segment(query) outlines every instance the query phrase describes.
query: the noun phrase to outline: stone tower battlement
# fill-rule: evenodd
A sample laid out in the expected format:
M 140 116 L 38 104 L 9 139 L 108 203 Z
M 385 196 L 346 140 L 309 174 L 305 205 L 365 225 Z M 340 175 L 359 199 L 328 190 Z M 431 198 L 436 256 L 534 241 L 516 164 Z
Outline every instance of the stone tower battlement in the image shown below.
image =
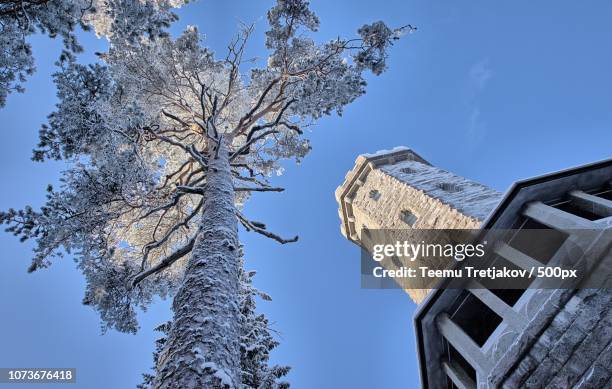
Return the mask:
M 478 229 L 488 215 L 498 203 L 501 197 L 500 193 L 479 183 L 458 176 L 434 166 L 413 151 L 405 147 L 398 147 L 392 150 L 385 150 L 372 154 L 363 154 L 358 157 L 352 170 L 348 172 L 344 181 L 337 189 L 335 193 L 338 202 L 342 234 L 350 240 L 363 247 L 368 246 L 369 230 L 415 230 L 415 237 L 419 230 L 442 229 Z M 420 288 L 416 284 L 401 285 L 415 302 L 420 303 L 426 296 L 429 290 Z

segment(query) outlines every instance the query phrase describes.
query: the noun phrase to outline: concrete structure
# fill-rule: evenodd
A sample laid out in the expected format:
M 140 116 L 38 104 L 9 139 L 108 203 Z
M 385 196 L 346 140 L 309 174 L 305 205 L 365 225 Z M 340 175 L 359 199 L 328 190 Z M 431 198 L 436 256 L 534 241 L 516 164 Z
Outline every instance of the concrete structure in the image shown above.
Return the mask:
M 497 255 L 502 259 L 523 268 L 543 264 L 554 265 L 569 260 L 590 269 L 591 279 L 580 280 L 580 284 L 570 280 L 562 289 L 538 289 L 538 280 L 527 290 L 489 290 L 475 283 L 471 289 L 445 289 L 452 280 L 444 280 L 420 305 L 414 318 L 422 387 L 427 388 L 612 388 L 612 294 L 610 290 L 612 253 L 612 159 L 515 183 L 482 224 L 482 229 L 546 229 L 553 240 L 546 258 L 533 256 L 523 251 L 518 239 L 498 248 Z M 369 228 L 371 220 L 381 220 L 388 216 L 392 225 L 397 225 L 396 207 L 388 206 L 394 211 L 380 210 L 381 215 L 373 216 L 377 209 L 364 206 L 358 191 L 371 179 L 363 179 L 356 166 L 336 193 L 340 203 L 343 233 L 358 244 L 360 235 L 354 227 Z M 579 289 L 595 278 L 600 278 L 600 284 L 608 282 L 608 288 Z M 438 215 L 438 220 L 449 220 L 453 226 L 458 215 L 450 211 L 450 215 Z M 401 185 L 394 185 L 395 190 L 412 191 L 415 187 L 406 182 L 408 189 Z M 582 248 L 580 256 L 567 249 L 577 244 Z M 383 159 L 387 155 L 394 156 L 395 151 L 377 154 L 373 157 Z M 476 215 L 459 212 L 458 221 Z M 436 195 L 441 193 L 421 189 L 423 194 L 428 193 L 442 202 Z M 370 157 L 364 156 L 356 161 L 362 166 Z M 418 210 L 419 204 L 401 203 L 401 208 L 415 206 Z M 386 194 L 402 200 L 401 194 Z M 357 211 L 346 206 L 357 203 Z M 350 189 L 354 180 L 358 189 Z M 412 228 L 420 228 L 414 222 Z
M 499 201 L 501 194 L 483 185 L 455 175 L 432 165 L 410 149 L 400 147 L 393 150 L 361 155 L 356 160 L 354 168 L 347 174 L 344 182 L 336 191 L 336 198 L 340 205 L 339 214 L 341 221 L 341 230 L 344 236 L 359 245 L 366 243 L 368 230 L 379 229 L 403 229 L 410 228 L 416 231 L 428 229 L 476 229 Z M 429 290 L 419 288 L 420 284 L 401 285 L 418 305 L 426 296 Z M 387 267 L 394 266 L 390 262 Z

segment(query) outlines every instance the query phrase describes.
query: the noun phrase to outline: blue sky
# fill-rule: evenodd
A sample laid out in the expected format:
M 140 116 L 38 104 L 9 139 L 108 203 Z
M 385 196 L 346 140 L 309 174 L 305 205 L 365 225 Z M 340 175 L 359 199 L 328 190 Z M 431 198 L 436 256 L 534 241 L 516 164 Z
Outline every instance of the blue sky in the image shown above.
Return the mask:
M 411 388 L 419 385 L 412 324 L 414 306 L 401 290 L 360 290 L 359 250 L 340 236 L 334 191 L 358 154 L 403 145 L 413 148 L 431 163 L 503 191 L 515 180 L 609 157 L 612 149 L 612 53 L 610 47 L 612 3 L 604 1 L 474 2 L 388 0 L 384 1 L 314 0 L 311 5 L 321 18 L 321 28 L 315 39 L 326 40 L 341 35 L 350 37 L 361 24 L 381 19 L 394 26 L 411 23 L 420 29 L 392 49 L 389 71 L 379 77 L 369 77 L 369 93 L 347 108 L 343 117 L 323 118 L 309 135 L 314 149 L 299 167 L 287 162 L 285 175 L 274 179 L 274 183 L 288 188 L 285 193 L 257 194 L 247 206 L 246 215 L 266 222 L 272 231 L 301 235 L 298 244 L 282 246 L 258 236 L 242 233 L 249 268 L 259 271 L 254 284 L 274 297 L 272 302 L 260 302 L 260 310 L 268 314 L 282 338 L 273 360 L 294 367 L 288 378 L 295 388 Z M 170 317 L 169 302 L 158 302 L 140 316 L 142 329 L 136 336 L 111 332 L 101 336 L 97 313 L 80 304 L 85 284 L 69 256 L 43 271 L 26 275 L 32 247 L 5 233 L 0 233 L 2 268 L 0 275 L 0 367 L 77 367 L 78 388 L 130 388 L 140 382 L 140 374 L 152 366 L 153 327 Z M 38 131 L 57 99 L 50 78 L 61 44 L 44 37 L 32 38 L 38 71 L 28 82 L 26 94 L 12 94 L 0 115 L 0 209 L 42 204 L 46 183 L 56 183 L 62 164 L 30 162 Z M 239 21 L 257 23 L 249 54 L 265 58 L 262 35 L 265 30 L 265 12 L 272 1 L 229 0 L 223 1 L 199 0 L 179 11 L 181 19 L 173 29 L 175 34 L 187 24 L 197 24 L 210 46 L 221 53 Z M 104 49 L 105 44 L 89 35 L 82 36 L 88 50 L 81 61 L 93 61 L 93 51 Z

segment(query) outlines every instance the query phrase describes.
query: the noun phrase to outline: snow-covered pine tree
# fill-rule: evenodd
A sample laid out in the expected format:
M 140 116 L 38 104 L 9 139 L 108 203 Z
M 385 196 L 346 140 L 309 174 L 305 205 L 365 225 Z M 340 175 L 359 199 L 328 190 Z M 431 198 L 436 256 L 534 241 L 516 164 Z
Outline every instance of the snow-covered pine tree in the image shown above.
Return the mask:
M 291 370 L 289 366 L 269 365 L 270 352 L 278 346 L 278 341 L 272 336 L 267 317 L 263 314 L 257 314 L 256 307 L 256 298 L 259 297 L 266 301 L 271 301 L 271 297 L 255 288 L 251 283 L 256 271 L 245 271 L 242 267 L 240 290 L 240 351 L 241 383 L 243 388 L 254 389 L 284 389 L 289 388 L 289 384 L 281 379 Z
M 63 40 L 65 48 L 63 56 L 80 52 L 82 48 L 77 41 L 75 31 L 77 25 L 86 30 L 93 28 L 98 35 L 113 39 L 134 39 L 146 33 L 150 38 L 163 34 L 163 29 L 176 19 L 170 8 L 181 6 L 185 0 L 1 0 L 0 5 L 0 80 L 0 108 L 5 105 L 8 94 L 12 91 L 23 91 L 22 83 L 35 69 L 31 46 L 26 40 L 28 36 L 37 33 L 43 33 L 53 38 L 59 35 Z
M 285 389 L 290 387 L 289 383 L 281 379 L 291 370 L 289 366 L 269 365 L 270 352 L 280 344 L 272 336 L 268 320 L 264 314 L 256 314 L 256 298 L 259 297 L 266 301 L 271 301 L 271 297 L 255 288 L 252 283 L 255 271 L 246 271 L 241 267 L 239 296 L 240 316 L 240 351 L 241 389 Z M 168 321 L 155 329 L 163 334 L 156 342 L 156 347 L 152 357 L 156 365 L 163 348 L 172 322 Z M 152 387 L 155 379 L 155 373 L 144 373 L 143 378 L 143 383 L 139 385 L 139 389 L 148 389 Z
M 73 252 L 88 282 L 84 302 L 98 310 L 105 326 L 128 332 L 137 330 L 135 306 L 146 307 L 155 295 L 173 297 L 174 319 L 159 359 L 155 388 L 238 388 L 240 383 L 240 271 L 238 225 L 284 244 L 298 239 L 285 239 L 269 231 L 263 223 L 254 221 L 242 213 L 241 206 L 251 192 L 282 192 L 268 183 L 271 172 L 282 172 L 280 161 L 287 158 L 302 159 L 311 148 L 301 129 L 323 116 L 342 112 L 343 107 L 365 93 L 364 71 L 368 70 L 377 75 L 385 71 L 388 47 L 411 27 L 392 29 L 380 21 L 360 28 L 356 39 L 337 38 L 319 45 L 308 34 L 318 29 L 319 21 L 305 0 L 279 0 L 268 13 L 269 29 L 266 33 L 266 45 L 270 51 L 267 64 L 244 73 L 243 53 L 253 28 L 245 27 L 229 45 L 228 53 L 219 59 L 201 44 L 197 29 L 191 26 L 178 38 L 163 37 L 153 40 L 116 42 L 104 57 L 105 65 L 82 66 L 68 59 L 55 77 L 60 102 L 41 131 L 41 142 L 33 157 L 38 160 L 53 158 L 71 161 L 59 191 L 49 188 L 47 202 L 38 212 L 29 207 L 0 214 L 0 219 L 15 235 L 36 240 L 35 254 L 30 270 L 48 266 L 52 257 Z
M 161 337 L 156 340 L 155 345 L 155 349 L 153 353 L 153 359 L 154 363 L 153 370 L 157 367 L 154 365 L 158 362 L 159 356 L 162 351 L 167 338 L 168 333 L 172 322 L 171 320 L 156 327 L 154 330 L 162 334 Z M 152 373 L 143 373 L 143 382 L 137 385 L 137 389 L 152 389 L 155 379 L 155 369 Z

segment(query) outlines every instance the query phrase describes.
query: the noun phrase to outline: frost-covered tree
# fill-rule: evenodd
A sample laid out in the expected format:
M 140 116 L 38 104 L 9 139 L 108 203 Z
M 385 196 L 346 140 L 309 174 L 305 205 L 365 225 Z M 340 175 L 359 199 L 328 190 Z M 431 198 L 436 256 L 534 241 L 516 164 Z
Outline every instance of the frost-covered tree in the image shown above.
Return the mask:
M 272 336 L 268 320 L 264 314 L 256 314 L 256 302 L 257 296 L 266 301 L 270 301 L 271 297 L 253 287 L 252 282 L 255 271 L 245 271 L 241 268 L 239 296 L 240 318 L 240 354 L 241 388 L 248 389 L 284 389 L 289 388 L 289 384 L 281 379 L 291 370 L 288 366 L 269 365 L 270 352 L 280 344 Z M 153 358 L 156 365 L 163 350 L 171 324 L 171 320 L 155 328 L 164 335 L 157 340 Z M 147 373 L 143 375 L 143 382 L 138 388 L 145 389 L 151 388 L 155 380 L 155 374 Z
M 290 385 L 282 379 L 290 370 L 289 366 L 269 365 L 270 352 L 280 344 L 272 336 L 268 320 L 264 314 L 256 314 L 256 298 L 259 297 L 266 301 L 270 301 L 271 297 L 253 287 L 252 282 L 255 271 L 241 271 L 241 277 L 239 301 L 240 311 L 240 355 L 241 381 L 242 387 L 252 389 L 287 389 Z
M 268 13 L 269 28 L 265 35 L 269 56 L 266 65 L 245 70 L 250 64 L 242 59 L 252 28 L 244 27 L 220 59 L 202 45 L 196 27 L 189 27 L 177 40 L 169 37 L 140 41 L 120 40 L 102 57 L 106 64 L 85 66 L 66 60 L 55 77 L 60 102 L 41 133 L 34 159 L 65 159 L 71 162 L 59 190 L 49 188 L 47 202 L 39 212 L 29 208 L 3 213 L 0 218 L 15 235 L 36 240 L 35 254 L 30 270 L 48 266 L 52 257 L 72 252 L 88 281 L 84 302 L 99 310 L 104 327 L 133 332 L 137 327 L 134 306 L 146 307 L 154 296 L 173 296 L 174 318 L 158 360 L 155 388 L 238 387 L 241 381 L 240 356 L 240 273 L 238 225 L 284 244 L 298 239 L 280 237 L 243 213 L 241 206 L 251 193 L 283 191 L 269 184 L 269 175 L 282 172 L 281 159 L 302 159 L 311 148 L 302 130 L 324 115 L 341 114 L 344 107 L 366 92 L 365 70 L 377 75 L 385 71 L 388 47 L 411 27 L 392 29 L 380 21 L 360 28 L 355 39 L 334 39 L 319 45 L 308 34 L 318 29 L 319 21 L 305 0 L 279 0 Z
M 155 349 L 153 353 L 153 360 L 156 365 L 160 355 L 163 350 L 170 328 L 172 322 L 169 321 L 156 327 L 154 330 L 161 333 L 163 335 L 155 341 Z M 154 372 L 152 373 L 143 373 L 143 382 L 137 385 L 137 389 L 152 389 L 155 380 L 155 376 Z
M 28 36 L 37 33 L 43 33 L 53 38 L 58 36 L 63 39 L 65 49 L 63 56 L 83 50 L 76 40 L 75 29 L 79 26 L 88 31 L 93 27 L 97 34 L 112 39 L 133 39 L 147 33 L 149 37 L 158 36 L 177 17 L 169 10 L 184 3 L 184 0 L 1 0 L 0 5 L 0 80 L 0 107 L 5 106 L 7 95 L 12 91 L 23 91 L 22 83 L 26 81 L 26 76 L 32 74 L 35 69 L 31 46 L 27 41 Z

